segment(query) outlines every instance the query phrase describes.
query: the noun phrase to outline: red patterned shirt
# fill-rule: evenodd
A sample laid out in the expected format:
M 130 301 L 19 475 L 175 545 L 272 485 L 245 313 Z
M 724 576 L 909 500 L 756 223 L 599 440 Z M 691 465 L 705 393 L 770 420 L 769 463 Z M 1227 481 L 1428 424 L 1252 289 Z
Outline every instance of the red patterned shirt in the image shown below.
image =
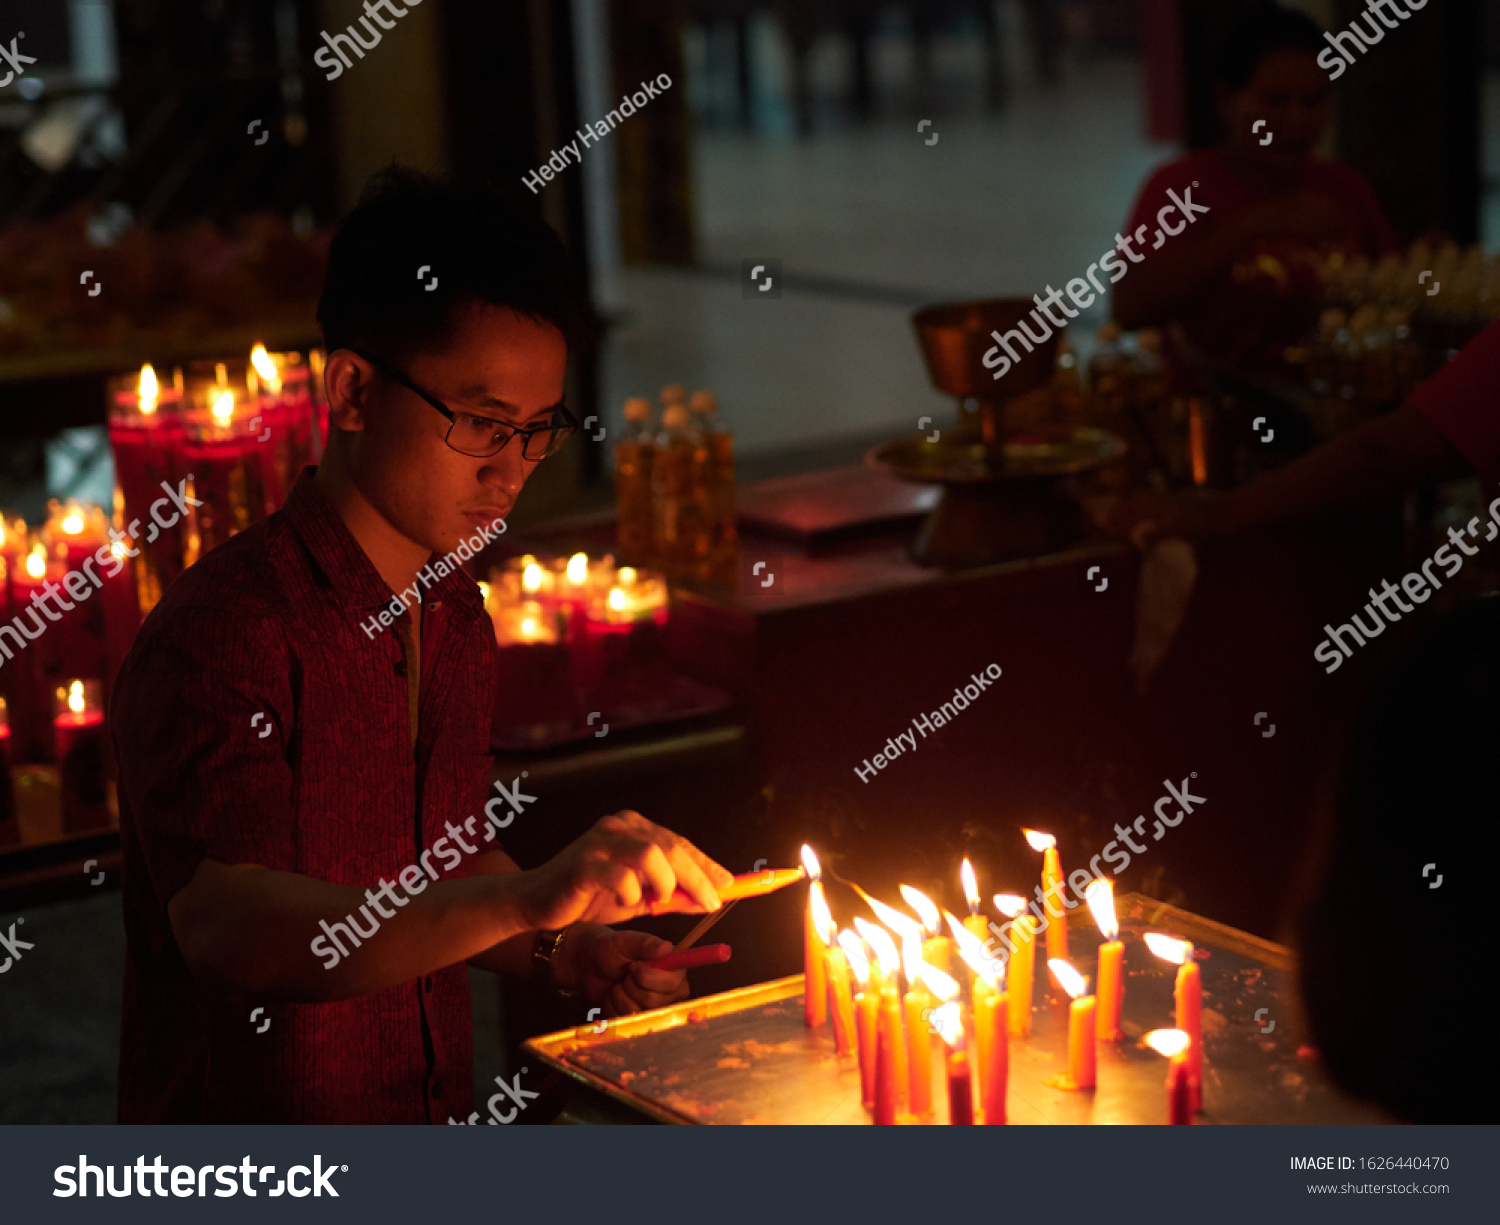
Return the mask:
M 395 598 L 306 468 L 279 511 L 208 553 L 178 579 L 146 620 L 119 674 L 109 713 L 119 778 L 127 951 L 119 1076 L 120 1123 L 424 1123 L 466 1118 L 472 1109 L 472 1032 L 467 970 L 462 964 L 358 998 L 332 1003 L 280 1003 L 223 996 L 200 987 L 183 960 L 168 919 L 167 904 L 206 858 L 288 871 L 364 890 L 392 880 L 456 824 L 477 812 L 490 776 L 489 736 L 496 653 L 490 625 L 474 580 L 457 568 L 424 588 L 415 750 L 408 708 L 407 652 L 400 626 L 368 632 L 363 627 Z M 284 955 L 311 958 L 314 929 Z M 445 878 L 469 874 L 474 859 L 467 855 Z

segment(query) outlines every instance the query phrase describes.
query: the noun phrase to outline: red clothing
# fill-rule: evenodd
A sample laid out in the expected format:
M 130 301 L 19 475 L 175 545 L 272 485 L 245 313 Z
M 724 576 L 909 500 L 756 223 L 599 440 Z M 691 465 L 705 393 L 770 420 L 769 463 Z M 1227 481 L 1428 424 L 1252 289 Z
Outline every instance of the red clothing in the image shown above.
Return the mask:
M 1500 479 L 1500 319 L 1490 324 L 1439 372 L 1418 387 L 1410 398 L 1411 404 L 1428 417 L 1482 477 L 1491 482 Z
M 313 481 L 311 466 L 301 473 L 282 509 L 209 553 L 177 579 L 145 622 L 120 672 L 109 715 L 117 758 L 127 952 L 119 1077 L 120 1123 L 424 1123 L 466 1118 L 472 1109 L 471 997 L 463 963 L 361 998 L 321 1005 L 224 998 L 201 987 L 186 968 L 165 909 L 205 857 L 289 871 L 364 890 L 381 887 L 477 809 L 490 778 L 489 733 L 496 659 L 494 639 L 475 582 L 459 569 L 425 587 L 420 656 L 418 736 L 413 750 L 402 630 L 361 628 L 395 596 Z M 320 960 L 307 946 L 321 931 L 315 926 L 284 955 Z M 470 874 L 474 857 L 466 855 L 444 878 Z
M 1317 272 L 1318 250 L 1296 239 L 1257 240 L 1237 255 L 1234 265 L 1199 289 L 1175 317 L 1190 342 L 1205 356 L 1222 367 L 1272 375 L 1287 373 L 1281 359 L 1282 350 L 1304 337 L 1317 320 L 1323 293 Z M 1145 226 L 1139 251 L 1149 259 L 1158 235 L 1158 212 L 1173 202 L 1169 190 L 1210 211 L 1196 216 L 1189 233 L 1205 234 L 1266 197 L 1250 188 L 1232 168 L 1222 149 L 1200 150 L 1156 169 L 1143 187 L 1132 210 L 1125 236 L 1132 239 Z M 1348 217 L 1357 242 L 1371 259 L 1399 250 L 1395 236 L 1366 180 L 1356 170 L 1335 161 L 1308 159 L 1299 189 L 1331 198 Z M 1174 228 L 1184 221 L 1174 210 L 1165 221 Z

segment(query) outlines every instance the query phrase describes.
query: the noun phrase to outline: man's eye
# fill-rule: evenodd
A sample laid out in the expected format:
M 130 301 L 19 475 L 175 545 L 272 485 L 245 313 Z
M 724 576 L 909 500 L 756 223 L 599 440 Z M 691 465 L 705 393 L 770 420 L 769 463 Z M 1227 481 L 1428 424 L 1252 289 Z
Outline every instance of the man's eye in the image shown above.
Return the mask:
M 492 419 L 464 414 L 460 414 L 458 419 L 469 429 L 483 433 L 492 433 L 500 429 L 500 424 Z

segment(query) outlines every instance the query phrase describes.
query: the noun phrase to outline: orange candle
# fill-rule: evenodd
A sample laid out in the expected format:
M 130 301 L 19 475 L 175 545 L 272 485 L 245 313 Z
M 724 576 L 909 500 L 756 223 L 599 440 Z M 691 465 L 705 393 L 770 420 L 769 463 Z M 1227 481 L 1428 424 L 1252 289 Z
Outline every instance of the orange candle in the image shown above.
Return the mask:
M 890 935 L 884 929 L 861 918 L 855 918 L 855 926 L 865 941 L 875 953 L 877 970 L 872 966 L 872 982 L 878 990 L 878 1031 L 881 1046 L 890 1062 L 892 1082 L 889 1091 L 893 1096 L 896 1111 L 905 1112 L 908 1100 L 908 1077 L 907 1054 L 897 980 L 900 968 L 900 956 Z M 881 1072 L 881 1063 L 877 1060 L 877 1091 Z M 881 1108 L 878 1090 L 876 1100 L 877 1115 Z
M 1096 998 L 1085 994 L 1087 983 L 1065 960 L 1049 961 L 1049 967 L 1072 1000 L 1069 1012 L 1068 1069 L 1065 1075 L 1049 1078 L 1048 1083 L 1067 1090 L 1080 1090 L 1093 1088 L 1096 1082 L 1095 1042 L 1096 1038 Z
M 1195 1115 L 1201 1110 L 1202 1061 L 1201 1010 L 1201 975 L 1193 956 L 1192 943 L 1157 933 L 1147 933 L 1144 939 L 1153 953 L 1179 966 L 1174 989 L 1176 1012 L 1176 1027 L 1187 1034 L 1189 1042 L 1185 1057 L 1189 1086 L 1191 1113 Z
M 870 966 L 859 937 L 849 930 L 839 933 L 839 943 L 860 989 L 853 999 L 859 1068 L 860 1072 L 862 1105 L 872 1109 L 875 1099 L 877 1029 L 877 993 L 869 988 Z
M 922 893 L 907 885 L 901 885 L 900 890 L 903 896 L 919 916 L 925 933 L 922 948 L 922 959 L 928 964 L 946 973 L 951 973 L 951 943 L 942 933 L 939 911 L 935 904 Z
M 824 947 L 814 923 L 814 899 L 822 900 L 822 889 L 818 859 L 810 847 L 803 845 L 802 857 L 810 882 L 804 921 L 804 992 L 805 1022 L 808 1027 L 815 1027 L 824 1024 L 827 1018 L 826 979 Z
M 1042 872 L 1042 900 L 1048 920 L 1046 931 L 1046 944 L 1049 969 L 1053 960 L 1067 961 L 1068 955 L 1066 909 L 1062 901 L 1064 884 L 1055 838 L 1051 835 L 1025 829 L 1025 836 L 1033 849 L 1043 851 L 1044 857 Z M 1051 981 L 1054 989 L 1062 986 L 1054 975 Z
M 1116 939 L 1119 929 L 1115 911 L 1111 881 L 1096 878 L 1085 888 L 1085 898 L 1105 939 L 1098 951 L 1097 986 L 1098 1012 L 1098 1037 L 1100 1041 L 1118 1041 L 1123 1036 L 1118 1025 L 1123 994 L 1123 944 Z
M 1015 895 L 995 895 L 994 902 L 998 911 L 1014 919 L 1009 936 L 1015 951 L 1010 953 L 1007 972 L 1009 1005 L 1009 1032 L 1014 1037 L 1026 1037 L 1031 1031 L 1036 922 L 1025 910 L 1025 900 Z
M 961 864 L 961 882 L 969 913 L 962 923 L 963 927 L 973 935 L 983 944 L 989 937 L 987 922 L 980 910 L 980 900 L 975 873 L 967 857 Z
M 1171 1125 L 1191 1125 L 1192 1119 L 1190 1076 L 1187 1061 L 1189 1042 L 1188 1034 L 1179 1029 L 1166 1029 L 1151 1032 L 1144 1037 L 1147 1044 L 1160 1053 L 1169 1057 L 1169 1067 L 1167 1079 L 1168 1118 Z
M 907 1054 L 901 1012 L 901 1002 L 895 987 L 888 987 L 881 993 L 878 1018 L 878 1044 L 876 1110 L 876 1123 L 893 1124 L 907 1109 L 909 1089 Z
M 856 1042 L 851 995 L 849 966 L 843 950 L 835 944 L 825 948 L 825 962 L 829 1013 L 833 1025 L 836 1055 L 847 1055 L 855 1052 Z M 819 930 L 832 932 L 832 923 L 830 918 L 827 926 Z
M 987 1125 L 1005 1125 L 1008 1072 L 1008 997 L 1003 989 L 999 958 L 990 958 L 983 943 L 951 914 L 946 917 L 961 956 L 973 972 L 973 1016 L 978 1092 L 983 1121 Z
M 906 993 L 904 998 L 909 1084 L 908 1100 L 910 1113 L 920 1119 L 926 1119 L 932 1112 L 931 1086 L 932 1078 L 932 1032 L 926 1015 L 936 1005 L 933 997 L 924 990 L 913 990 Z

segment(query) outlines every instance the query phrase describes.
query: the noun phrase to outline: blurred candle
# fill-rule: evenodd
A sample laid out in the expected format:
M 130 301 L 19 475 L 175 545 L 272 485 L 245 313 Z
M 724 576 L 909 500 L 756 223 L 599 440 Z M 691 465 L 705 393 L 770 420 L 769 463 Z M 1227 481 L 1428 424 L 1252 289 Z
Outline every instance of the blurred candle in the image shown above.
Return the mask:
M 932 1113 L 931 1087 L 933 1073 L 932 1062 L 932 1031 L 927 1017 L 938 1002 L 927 989 L 918 971 L 923 964 L 922 947 L 919 938 L 908 938 L 903 944 L 903 957 L 908 985 L 904 1000 L 909 1086 L 909 1111 L 920 1119 Z
M 57 688 L 54 724 L 62 801 L 63 829 L 69 831 L 107 824 L 108 819 L 104 772 L 104 714 L 101 683 L 96 679 L 74 679 Z
M 963 926 L 983 944 L 988 937 L 987 922 L 980 909 L 980 898 L 975 873 L 969 860 L 965 858 L 962 862 L 960 871 L 961 883 L 969 913 L 963 921 Z
M 1036 925 L 1031 915 L 1025 913 L 1025 900 L 1018 896 L 1001 894 L 994 897 L 993 901 L 998 911 L 1014 920 L 1010 932 L 1010 943 L 1015 947 L 1009 956 L 1007 978 L 1009 985 L 1009 1027 L 1011 1036 L 1024 1037 L 1031 1033 Z
M 823 945 L 815 924 L 815 899 L 822 901 L 822 889 L 818 857 L 809 846 L 803 845 L 801 852 L 802 862 L 809 878 L 808 896 L 804 916 L 804 994 L 805 1024 L 810 1027 L 822 1025 L 827 1018 L 826 976 Z
M 854 1034 L 850 996 L 848 967 L 841 948 L 835 942 L 835 928 L 819 881 L 818 887 L 810 892 L 809 898 L 815 931 L 818 938 L 823 962 L 827 1012 L 831 1018 L 835 1041 L 836 1054 L 848 1054 L 854 1050 Z
M 178 478 L 187 471 L 180 468 L 184 436 L 182 413 L 182 371 L 175 371 L 171 383 L 162 386 L 153 367 L 147 364 L 136 374 L 109 379 L 109 434 L 118 489 L 122 498 L 120 529 L 137 520 L 142 526 L 136 535 L 144 535 L 150 522 L 149 505 L 163 496 L 162 481 L 175 490 Z M 185 566 L 182 544 L 184 532 L 175 528 L 149 543 L 137 539 L 131 547 L 141 550 L 130 568 L 137 587 L 139 611 L 148 614 Z
M 946 1002 L 933 1013 L 933 1022 L 944 1042 L 945 1062 L 945 1079 L 947 1084 L 950 1125 L 974 1125 L 974 1090 L 961 1011 L 956 999 Z
M 900 892 L 919 917 L 925 932 L 922 947 L 922 957 L 926 963 L 946 973 L 951 973 L 951 943 L 942 932 L 941 917 L 937 906 L 921 892 L 907 885 L 900 885 Z
M 1123 943 L 1117 939 L 1119 929 L 1115 911 L 1111 881 L 1096 878 L 1085 888 L 1085 898 L 1105 940 L 1098 949 L 1097 984 L 1098 1014 L 1098 1037 L 1100 1041 L 1118 1041 L 1122 1036 L 1119 1026 L 1123 989 Z
M 1031 830 L 1022 830 L 1028 842 L 1034 850 L 1042 851 L 1044 855 L 1041 880 L 1043 905 L 1047 915 L 1046 942 L 1049 970 L 1053 961 L 1060 960 L 1066 961 L 1068 956 L 1066 909 L 1063 902 L 1063 878 L 1055 839 L 1052 835 Z M 1062 987 L 1054 975 L 1052 982 L 1054 987 Z
M 1166 1083 L 1169 1125 L 1191 1125 L 1192 1119 L 1190 1077 L 1187 1061 L 1187 1053 L 1190 1043 L 1188 1035 L 1180 1029 L 1162 1029 L 1145 1034 L 1145 1042 L 1155 1050 L 1169 1059 L 1169 1069 Z
M 985 1125 L 1003 1125 L 1007 1122 L 1006 1105 L 1008 1074 L 1008 999 L 1002 985 L 998 958 L 990 958 L 983 943 L 952 915 L 946 915 L 960 954 L 973 972 L 972 986 L 974 1042 L 977 1064 L 978 1092 Z
M 1185 1032 L 1189 1040 L 1186 1057 L 1189 1085 L 1191 1113 L 1195 1116 L 1201 1109 L 1202 1060 L 1201 1011 L 1201 975 L 1193 956 L 1192 943 L 1158 933 L 1147 933 L 1144 940 L 1154 954 L 1179 966 L 1174 989 L 1176 1028 Z
M 875 1099 L 875 1081 L 878 1011 L 878 994 L 870 988 L 870 966 L 860 939 L 855 933 L 847 930 L 839 933 L 839 942 L 859 989 L 853 1000 L 860 1073 L 862 1105 L 872 1109 Z
M 1068 1051 L 1068 1070 L 1064 1077 L 1051 1078 L 1049 1082 L 1061 1088 L 1080 1090 L 1094 1087 L 1096 1080 L 1095 1046 L 1096 1036 L 1096 998 L 1085 994 L 1087 982 L 1067 961 L 1056 960 L 1049 962 L 1049 967 L 1072 1000 L 1069 1012 Z
M 900 956 L 888 932 L 860 918 L 855 918 L 856 927 L 875 953 L 880 972 L 878 1027 L 881 1042 L 891 1064 L 891 1092 L 896 1113 L 906 1112 L 908 1103 L 908 1064 L 899 988 Z M 877 1092 L 877 1115 L 881 1109 L 881 1094 Z

